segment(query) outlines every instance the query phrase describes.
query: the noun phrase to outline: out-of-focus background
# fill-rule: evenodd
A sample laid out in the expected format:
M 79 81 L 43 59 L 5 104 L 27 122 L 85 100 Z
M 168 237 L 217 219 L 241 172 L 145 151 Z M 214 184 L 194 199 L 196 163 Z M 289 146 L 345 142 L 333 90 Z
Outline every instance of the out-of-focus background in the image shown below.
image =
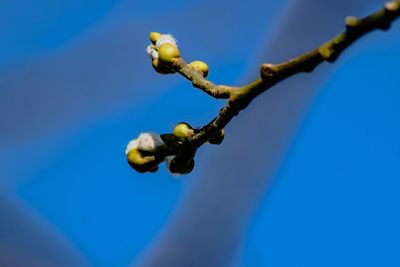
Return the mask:
M 170 132 L 182 120 L 199 127 L 212 119 L 225 102 L 209 98 L 178 75 L 163 76 L 155 73 L 145 52 L 150 31 L 172 33 L 177 39 L 183 57 L 188 61 L 199 59 L 207 62 L 210 68 L 209 78 L 217 83 L 241 85 L 257 77 L 259 65 L 264 62 L 279 62 L 314 48 L 343 29 L 344 18 L 348 15 L 361 16 L 382 7 L 384 1 L 344 0 L 226 1 L 197 0 L 144 1 L 112 0 L 84 1 L 17 0 L 0 2 L 0 266 L 11 266 L 238 266 L 400 266 L 400 222 L 400 87 L 398 81 L 400 54 L 400 21 L 395 22 L 388 32 L 373 32 L 348 49 L 334 65 L 324 64 L 313 73 L 299 75 L 284 82 L 258 98 L 225 129 L 226 137 L 222 146 L 203 146 L 196 158 L 196 167 L 189 176 L 173 177 L 162 166 L 156 174 L 138 174 L 128 167 L 124 153 L 127 142 L 143 131 Z

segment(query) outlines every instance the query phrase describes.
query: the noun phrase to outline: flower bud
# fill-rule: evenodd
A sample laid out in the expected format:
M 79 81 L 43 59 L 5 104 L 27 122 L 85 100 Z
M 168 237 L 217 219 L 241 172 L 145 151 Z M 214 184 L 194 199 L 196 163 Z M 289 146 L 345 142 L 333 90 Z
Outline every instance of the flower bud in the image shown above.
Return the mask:
M 138 149 L 136 148 L 132 148 L 127 154 L 127 159 L 130 166 L 137 171 L 141 173 L 142 173 L 153 170 L 157 167 L 159 163 L 154 155 L 147 155 Z
M 189 65 L 190 67 L 199 72 L 202 73 L 203 77 L 207 77 L 208 73 L 208 66 L 205 62 L 196 60 L 196 61 L 191 62 Z
M 168 34 L 162 34 L 158 39 L 155 44 L 157 49 L 159 49 L 161 45 L 168 43 L 173 45 L 177 47 L 177 41 L 172 35 Z
M 156 44 L 157 40 L 161 37 L 161 33 L 157 32 L 151 32 L 150 35 L 150 41 L 154 44 Z
M 169 43 L 163 43 L 158 49 L 159 58 L 161 62 L 169 65 L 173 63 L 176 59 L 180 58 L 180 53 L 176 45 Z
M 173 133 L 176 137 L 180 139 L 184 139 L 188 137 L 192 134 L 193 134 L 193 128 L 188 124 L 184 122 L 182 122 L 178 124 L 174 127 Z
M 141 133 L 138 138 L 131 140 L 128 144 L 125 151 L 129 165 L 134 169 L 139 172 L 153 172 L 157 171 L 159 163 L 164 160 L 163 151 L 166 147 L 166 146 L 162 138 L 158 134 L 152 133 Z
M 224 129 L 221 130 L 217 133 L 211 137 L 210 137 L 208 141 L 210 144 L 214 144 L 217 145 L 221 144 L 224 138 Z
M 167 161 L 166 160 L 167 169 L 173 174 L 178 175 L 187 174 L 191 172 L 193 170 L 195 163 L 194 159 L 190 159 L 189 161 L 185 161 L 179 160 L 175 157 L 171 159 L 171 157 L 167 157 L 170 159 Z
M 149 45 L 146 49 L 146 51 L 149 56 L 151 60 L 157 59 L 158 57 L 158 52 L 155 46 L 153 45 Z
M 158 150 L 164 146 L 164 143 L 162 139 L 159 135 L 155 133 L 145 132 L 146 133 L 141 133 L 137 139 L 137 148 L 144 151 L 150 152 L 154 152 Z

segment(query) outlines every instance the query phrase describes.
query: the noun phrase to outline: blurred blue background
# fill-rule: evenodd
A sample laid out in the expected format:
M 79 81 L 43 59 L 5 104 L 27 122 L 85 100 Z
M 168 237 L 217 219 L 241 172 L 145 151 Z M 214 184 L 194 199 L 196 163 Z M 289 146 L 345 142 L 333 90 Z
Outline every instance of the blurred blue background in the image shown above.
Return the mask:
M 196 126 L 203 125 L 213 118 L 225 102 L 211 99 L 177 75 L 162 76 L 154 72 L 145 52 L 150 30 L 171 33 L 177 38 L 182 55 L 187 61 L 201 59 L 210 65 L 210 80 L 227 84 L 244 84 L 256 78 L 261 62 L 278 62 L 312 49 L 343 29 L 345 15 L 364 15 L 382 6 L 383 1 L 252 0 L 244 1 L 141 1 L 116 0 L 84 1 L 17 0 L 0 2 L 0 263 L 4 266 L 198 266 L 400 266 L 400 217 L 399 213 L 400 193 L 400 89 L 397 81 L 400 57 L 400 20 L 388 32 L 373 32 L 351 47 L 334 65 L 325 64 L 311 74 L 297 75 L 261 96 L 226 128 L 226 139 L 221 146 L 204 146 L 197 156 L 195 170 L 189 175 L 177 178 L 170 175 L 163 167 L 156 174 L 138 174 L 127 166 L 124 152 L 127 142 L 143 131 L 170 132 L 176 123 L 184 121 Z

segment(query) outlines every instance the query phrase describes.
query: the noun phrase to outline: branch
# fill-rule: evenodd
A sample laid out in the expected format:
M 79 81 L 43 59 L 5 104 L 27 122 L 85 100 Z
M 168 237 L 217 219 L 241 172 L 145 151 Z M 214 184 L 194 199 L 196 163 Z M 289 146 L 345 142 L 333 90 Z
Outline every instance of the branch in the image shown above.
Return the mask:
M 215 118 L 206 125 L 198 129 L 194 129 L 186 123 L 181 123 L 176 126 L 173 134 L 162 135 L 165 144 L 154 152 L 144 151 L 138 147 L 139 155 L 143 153 L 142 163 L 144 157 L 148 157 L 147 153 L 157 153 L 153 166 L 147 166 L 143 169 L 142 165 L 138 166 L 137 162 L 128 155 L 128 161 L 135 170 L 146 171 L 154 170 L 164 158 L 170 158 L 168 168 L 174 173 L 188 173 L 193 169 L 195 156 L 197 149 L 206 143 L 221 144 L 224 134 L 223 128 L 259 95 L 271 88 L 278 83 L 293 75 L 304 72 L 312 72 L 317 66 L 326 61 L 331 63 L 335 62 L 341 53 L 352 44 L 366 34 L 377 29 L 388 30 L 392 22 L 400 16 L 400 0 L 396 0 L 385 3 L 384 8 L 363 18 L 348 17 L 345 21 L 346 30 L 318 47 L 300 56 L 278 64 L 265 63 L 261 66 L 260 78 L 249 84 L 241 87 L 235 87 L 223 85 L 217 85 L 206 79 L 208 67 L 204 62 L 196 61 L 188 64 L 181 58 L 174 39 L 169 35 L 162 35 L 158 33 L 151 33 L 150 39 L 154 43 L 148 47 L 148 52 L 152 59 L 153 66 L 156 71 L 164 74 L 177 72 L 193 83 L 193 87 L 198 88 L 216 99 L 228 99 L 226 104 Z

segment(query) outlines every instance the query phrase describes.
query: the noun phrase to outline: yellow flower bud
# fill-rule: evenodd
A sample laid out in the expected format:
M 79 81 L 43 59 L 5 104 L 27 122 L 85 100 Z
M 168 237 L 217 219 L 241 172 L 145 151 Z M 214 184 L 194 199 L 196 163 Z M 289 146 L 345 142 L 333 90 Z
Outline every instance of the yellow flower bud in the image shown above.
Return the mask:
M 166 64 L 171 64 L 175 61 L 173 60 L 180 58 L 180 53 L 178 49 L 175 45 L 168 43 L 163 43 L 158 49 L 159 57 L 160 61 L 161 61 Z
M 161 33 L 157 32 L 151 32 L 150 35 L 150 41 L 154 44 L 156 44 L 157 40 L 161 37 Z
M 192 127 L 188 124 L 183 122 L 176 125 L 173 131 L 173 133 L 176 137 L 180 139 L 184 139 L 188 137 L 189 137 L 189 135 L 193 134 L 193 131 Z
M 213 144 L 217 145 L 221 144 L 224 138 L 224 130 L 223 128 L 220 132 L 213 136 L 207 141 L 211 144 Z
M 203 77 L 207 77 L 208 73 L 208 66 L 205 62 L 196 60 L 190 63 L 189 66 L 195 70 L 198 71 L 203 74 Z
M 143 153 L 136 148 L 132 148 L 129 152 L 128 151 L 127 158 L 129 165 L 137 171 L 141 173 L 148 171 L 150 171 L 157 167 L 158 163 L 156 160 L 155 156 L 153 155 L 146 156 L 142 154 Z

